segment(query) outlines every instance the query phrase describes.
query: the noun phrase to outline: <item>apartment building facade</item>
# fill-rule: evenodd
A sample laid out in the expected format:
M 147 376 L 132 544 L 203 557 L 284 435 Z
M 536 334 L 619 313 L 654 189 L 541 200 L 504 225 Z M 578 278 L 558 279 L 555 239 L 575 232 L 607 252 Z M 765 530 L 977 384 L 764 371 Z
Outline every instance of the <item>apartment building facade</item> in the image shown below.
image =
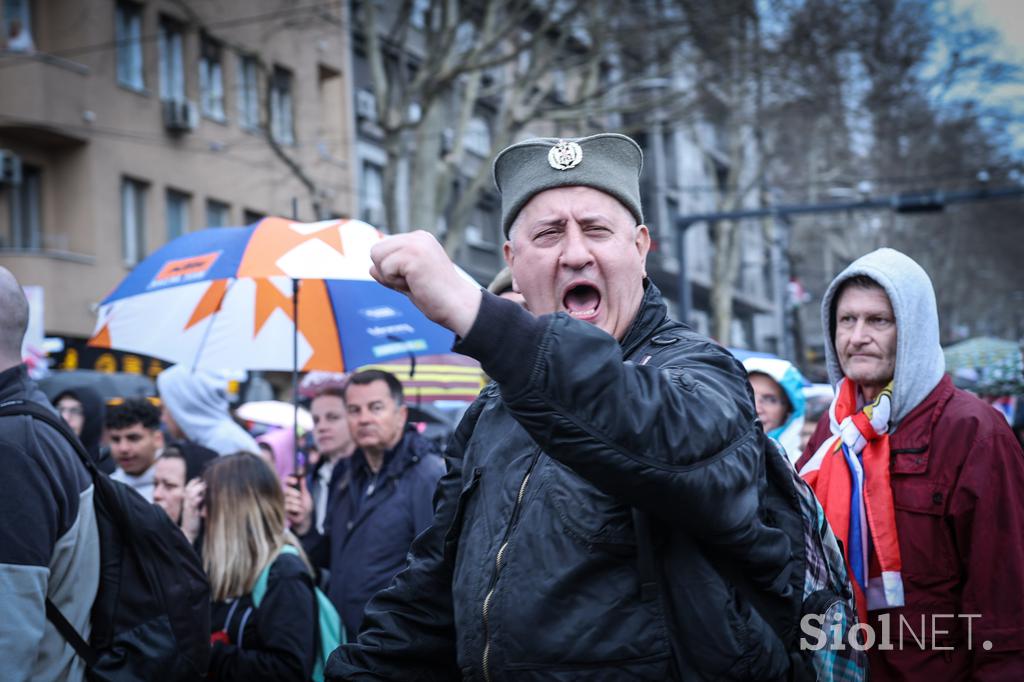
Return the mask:
M 24 284 L 42 287 L 45 298 L 45 330 L 50 335 L 80 340 L 92 333 L 97 303 L 145 256 L 177 236 L 200 228 L 249 224 L 266 215 L 293 215 L 304 221 L 352 215 L 356 200 L 350 145 L 351 98 L 344 2 L 297 6 L 286 0 L 223 0 L 219 2 L 151 0 L 92 0 L 70 3 L 57 0 L 6 0 L 0 7 L 6 40 L 0 43 L 0 260 Z

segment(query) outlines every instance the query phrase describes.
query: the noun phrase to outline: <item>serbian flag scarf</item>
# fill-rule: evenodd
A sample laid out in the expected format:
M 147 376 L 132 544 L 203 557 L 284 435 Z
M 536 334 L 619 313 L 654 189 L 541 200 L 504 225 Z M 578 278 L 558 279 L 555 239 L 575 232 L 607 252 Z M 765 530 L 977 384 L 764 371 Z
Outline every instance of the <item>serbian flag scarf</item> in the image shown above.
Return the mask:
M 892 407 L 892 382 L 871 403 L 857 410 L 857 386 L 845 378 L 840 381 L 836 397 L 829 410 L 832 436 L 822 444 L 800 472 L 814 491 L 836 536 L 842 541 L 861 622 L 867 622 L 867 611 L 904 605 L 901 560 L 890 479 L 889 421 Z

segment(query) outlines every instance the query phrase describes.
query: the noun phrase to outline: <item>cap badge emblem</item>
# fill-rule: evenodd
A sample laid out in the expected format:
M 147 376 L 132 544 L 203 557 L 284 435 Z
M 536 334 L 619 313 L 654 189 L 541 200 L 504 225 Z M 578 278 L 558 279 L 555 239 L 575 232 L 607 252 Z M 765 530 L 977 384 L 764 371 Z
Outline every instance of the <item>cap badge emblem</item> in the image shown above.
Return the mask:
M 548 156 L 549 165 L 556 170 L 567 170 L 575 167 L 581 162 L 583 154 L 582 149 L 578 143 L 571 141 L 561 140 L 550 149 Z

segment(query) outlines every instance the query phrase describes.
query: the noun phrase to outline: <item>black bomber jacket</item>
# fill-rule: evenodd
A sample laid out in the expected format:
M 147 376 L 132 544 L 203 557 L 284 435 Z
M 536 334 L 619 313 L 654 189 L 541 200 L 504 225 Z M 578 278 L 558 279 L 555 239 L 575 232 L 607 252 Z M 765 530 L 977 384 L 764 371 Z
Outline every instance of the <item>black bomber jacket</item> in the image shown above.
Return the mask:
M 762 521 L 760 498 L 765 485 L 763 437 L 742 366 L 718 345 L 668 317 L 657 287 L 648 282 L 638 315 L 622 343 L 596 327 L 562 314 L 534 317 L 516 305 L 486 293 L 473 328 L 454 350 L 477 358 L 494 381 L 470 408 L 448 446 L 449 471 L 438 485 L 433 526 L 415 540 L 405 570 L 370 602 L 359 641 L 337 650 L 328 664 L 328 679 L 474 680 L 773 679 L 784 675 L 785 651 L 767 624 L 736 601 L 735 594 L 704 555 L 709 548 L 759 584 L 778 582 L 790 556 L 785 536 Z M 668 530 L 662 568 L 672 584 L 669 599 L 647 598 L 641 592 L 632 509 L 640 509 Z M 670 640 L 674 635 L 683 654 L 673 658 Z

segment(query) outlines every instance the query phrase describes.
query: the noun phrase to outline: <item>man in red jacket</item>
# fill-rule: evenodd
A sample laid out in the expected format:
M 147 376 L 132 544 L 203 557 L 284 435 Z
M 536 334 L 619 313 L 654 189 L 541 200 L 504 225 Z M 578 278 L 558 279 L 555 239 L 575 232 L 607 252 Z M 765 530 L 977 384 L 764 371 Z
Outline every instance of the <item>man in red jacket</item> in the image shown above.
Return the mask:
M 1002 416 L 973 395 L 955 388 L 944 370 L 934 292 L 929 277 L 917 263 L 893 249 L 880 249 L 857 260 L 833 280 L 822 301 L 822 321 L 829 334 L 825 357 L 837 397 L 822 419 L 796 467 L 814 488 L 837 535 L 842 540 L 865 627 L 860 645 L 868 645 L 872 680 L 1024 680 L 1024 454 Z

